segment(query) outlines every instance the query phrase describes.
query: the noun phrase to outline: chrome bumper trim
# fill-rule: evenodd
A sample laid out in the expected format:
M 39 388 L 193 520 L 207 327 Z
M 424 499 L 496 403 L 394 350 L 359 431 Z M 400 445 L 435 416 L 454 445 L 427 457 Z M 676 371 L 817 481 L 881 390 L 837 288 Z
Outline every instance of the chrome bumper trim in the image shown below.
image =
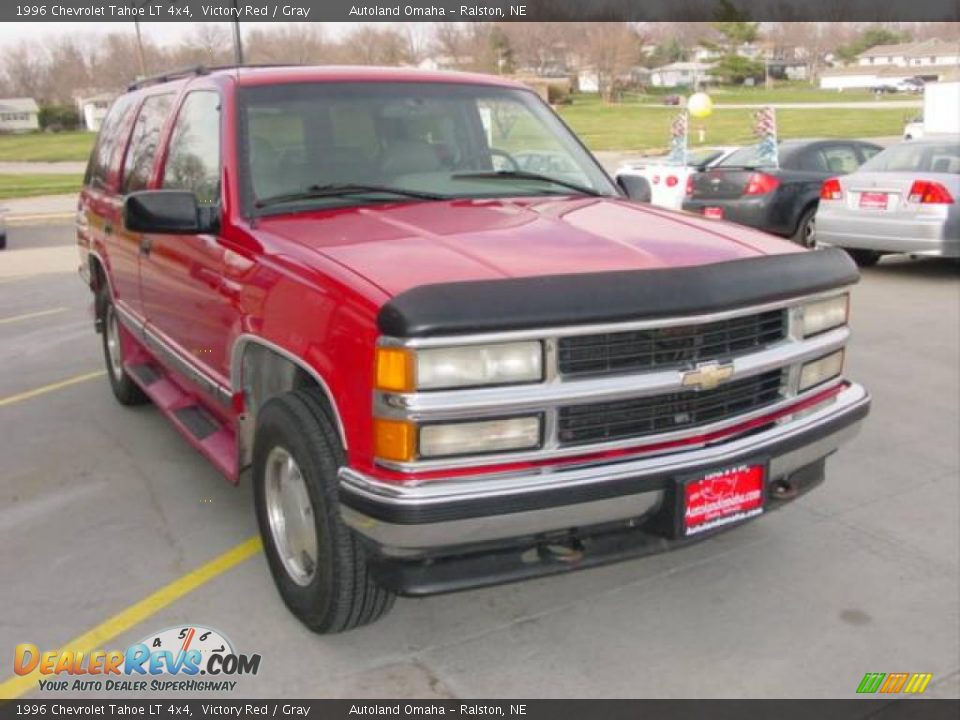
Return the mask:
M 705 465 L 722 466 L 748 456 L 770 457 L 770 477 L 780 477 L 827 456 L 856 433 L 859 423 L 857 419 L 802 446 L 779 452 L 777 448 L 824 425 L 862 411 L 869 403 L 869 395 L 863 387 L 853 383 L 824 406 L 762 432 L 717 445 L 670 454 L 625 461 L 541 468 L 481 477 L 437 479 L 419 483 L 387 483 L 345 467 L 340 472 L 341 516 L 347 525 L 391 555 L 415 555 L 430 549 L 539 533 L 592 524 L 630 520 L 658 505 L 662 493 L 656 490 L 538 509 L 432 522 L 398 523 L 382 521 L 349 506 L 352 500 L 392 511 L 436 509 L 450 504 L 497 500 L 508 503 L 547 492 L 573 491 L 622 480 L 637 481 L 658 477 L 682 475 Z

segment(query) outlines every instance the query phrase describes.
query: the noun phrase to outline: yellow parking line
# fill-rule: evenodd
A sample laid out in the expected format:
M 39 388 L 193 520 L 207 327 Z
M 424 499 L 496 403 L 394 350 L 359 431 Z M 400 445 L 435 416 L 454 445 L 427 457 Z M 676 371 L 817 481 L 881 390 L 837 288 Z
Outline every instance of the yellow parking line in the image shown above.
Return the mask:
M 60 649 L 87 652 L 105 649 L 106 644 L 124 632 L 141 623 L 175 601 L 258 553 L 262 548 L 261 539 L 255 535 L 202 566 L 184 575 L 81 635 L 65 643 Z M 37 670 L 26 675 L 12 677 L 0 684 L 0 699 L 15 699 L 36 688 L 36 683 L 42 676 Z
M 61 381 L 3 398 L 0 398 L 0 407 L 14 404 L 21 401 L 29 399 L 55 391 L 63 388 L 105 375 L 107 371 L 102 370 L 75 376 Z
M 35 318 L 48 316 L 66 311 L 67 307 L 58 307 L 52 309 L 23 314 L 22 315 L 0 318 L 0 325 L 12 323 Z

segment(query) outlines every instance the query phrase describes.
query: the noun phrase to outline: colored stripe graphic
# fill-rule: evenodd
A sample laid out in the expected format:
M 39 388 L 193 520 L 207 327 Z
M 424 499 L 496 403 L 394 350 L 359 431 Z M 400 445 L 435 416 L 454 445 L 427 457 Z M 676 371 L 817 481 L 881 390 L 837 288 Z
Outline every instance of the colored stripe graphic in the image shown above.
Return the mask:
M 883 693 L 899 693 L 905 684 L 909 676 L 908 673 L 890 673 L 878 692 Z
M 918 694 L 923 693 L 932 678 L 932 673 L 913 673 L 904 690 L 905 693 Z
M 866 673 L 860 683 L 856 691 L 858 694 L 869 694 L 876 693 L 883 681 L 886 675 L 885 673 Z

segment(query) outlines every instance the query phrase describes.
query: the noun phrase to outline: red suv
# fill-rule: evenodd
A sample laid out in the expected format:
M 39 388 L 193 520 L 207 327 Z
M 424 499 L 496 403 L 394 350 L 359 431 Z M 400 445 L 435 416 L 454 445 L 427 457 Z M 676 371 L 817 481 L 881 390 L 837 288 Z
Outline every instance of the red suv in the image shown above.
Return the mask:
M 825 459 L 854 431 L 869 408 L 868 392 L 842 375 L 850 289 L 857 271 L 842 250 L 809 251 L 757 231 L 652 208 L 628 199 L 551 109 L 525 86 L 486 76 L 379 69 L 289 67 L 198 70 L 142 81 L 114 102 L 92 154 L 78 213 L 81 273 L 91 288 L 111 389 L 123 405 L 150 401 L 233 483 L 249 472 L 268 562 L 284 602 L 310 629 L 330 633 L 370 622 L 388 611 L 396 594 L 424 595 L 554 573 L 676 547 L 777 507 L 823 480 Z

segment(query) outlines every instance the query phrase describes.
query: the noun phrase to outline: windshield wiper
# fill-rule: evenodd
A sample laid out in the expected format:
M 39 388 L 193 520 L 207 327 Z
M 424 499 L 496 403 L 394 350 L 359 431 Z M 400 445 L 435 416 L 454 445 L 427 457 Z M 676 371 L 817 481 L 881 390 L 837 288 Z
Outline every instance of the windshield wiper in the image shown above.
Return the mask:
M 261 208 L 304 200 L 372 193 L 381 193 L 418 199 L 433 200 L 447 199 L 451 196 L 436 193 L 386 186 L 362 184 L 326 184 L 324 185 L 314 185 L 299 191 L 280 194 L 257 200 L 255 206 Z
M 601 192 L 581 185 L 538 173 L 523 171 L 499 170 L 501 171 L 489 171 L 458 173 L 450 176 L 454 179 L 507 179 L 532 180 L 552 183 L 575 191 L 582 194 L 594 196 L 602 196 Z

